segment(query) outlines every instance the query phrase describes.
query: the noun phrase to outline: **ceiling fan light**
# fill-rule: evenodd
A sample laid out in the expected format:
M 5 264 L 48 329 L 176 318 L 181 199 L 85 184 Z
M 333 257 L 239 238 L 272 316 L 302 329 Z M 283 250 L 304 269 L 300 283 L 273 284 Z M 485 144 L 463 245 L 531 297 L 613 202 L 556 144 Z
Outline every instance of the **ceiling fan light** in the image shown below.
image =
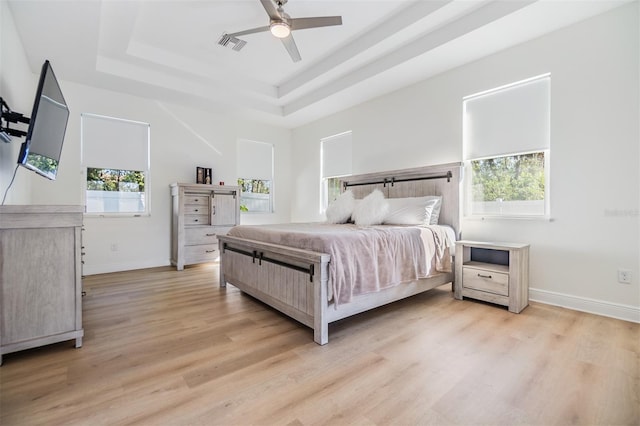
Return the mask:
M 270 30 L 273 35 L 278 38 L 285 38 L 289 36 L 291 32 L 290 28 L 288 24 L 284 22 L 274 22 L 270 24 Z

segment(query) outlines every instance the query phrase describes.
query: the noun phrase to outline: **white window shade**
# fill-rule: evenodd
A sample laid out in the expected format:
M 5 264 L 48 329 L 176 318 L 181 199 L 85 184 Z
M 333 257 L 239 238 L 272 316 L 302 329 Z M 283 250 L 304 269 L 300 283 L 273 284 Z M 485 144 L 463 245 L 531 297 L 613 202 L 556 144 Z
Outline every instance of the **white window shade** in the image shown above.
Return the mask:
M 352 172 L 352 134 L 350 131 L 341 134 L 322 139 L 321 141 L 322 153 L 322 178 L 350 175 Z
M 89 114 L 82 114 L 82 162 L 85 167 L 120 169 L 126 170 L 145 171 L 149 169 L 149 139 L 150 125 L 145 123 Z
M 238 140 L 237 147 L 237 174 L 238 178 L 249 179 L 272 180 L 273 176 L 273 145 L 268 143 L 245 140 Z
M 550 141 L 550 77 L 547 75 L 481 94 L 470 96 L 464 99 L 464 111 L 465 129 L 464 142 L 465 159 L 474 159 L 507 154 L 536 151 L 549 149 Z

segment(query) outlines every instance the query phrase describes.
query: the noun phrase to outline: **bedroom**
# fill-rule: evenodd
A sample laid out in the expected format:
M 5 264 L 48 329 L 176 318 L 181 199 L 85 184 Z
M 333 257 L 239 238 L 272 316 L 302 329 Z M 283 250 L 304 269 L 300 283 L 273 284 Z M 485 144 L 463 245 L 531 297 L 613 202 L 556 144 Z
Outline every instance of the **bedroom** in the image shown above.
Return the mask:
M 293 129 L 270 125 L 247 119 L 228 120 L 223 114 L 119 93 L 62 79 L 65 95 L 75 111 L 129 118 L 152 123 L 152 139 L 153 203 L 159 213 L 146 218 L 86 219 L 86 271 L 88 275 L 168 265 L 170 247 L 169 184 L 176 181 L 191 181 L 196 164 L 214 168 L 215 181 L 235 181 L 236 139 L 260 140 L 275 145 L 275 214 L 243 216 L 243 223 L 305 221 L 320 219 L 318 206 L 319 140 L 349 130 L 353 132 L 353 173 L 361 173 L 461 161 L 462 153 L 461 105 L 463 96 L 546 72 L 552 72 L 552 129 L 551 208 L 553 221 L 483 221 L 462 219 L 464 238 L 521 241 L 531 244 L 530 299 L 638 322 L 640 306 L 639 230 L 638 73 L 638 6 L 635 2 L 446 72 L 378 98 Z M 78 204 L 81 198 L 80 167 L 79 113 L 71 117 L 64 155 L 66 165 L 55 182 L 49 182 L 20 170 L 9 196 L 9 204 Z M 6 1 L 2 3 L 2 91 L 16 111 L 28 111 L 36 78 L 35 67 L 28 59 Z M 1 145 L 0 173 L 3 191 L 14 168 L 18 143 Z M 631 285 L 618 284 L 616 272 L 619 268 L 631 269 L 633 278 Z M 210 164 L 201 164 L 201 158 L 211 158 Z M 385 117 L 374 122 L 370 117 Z

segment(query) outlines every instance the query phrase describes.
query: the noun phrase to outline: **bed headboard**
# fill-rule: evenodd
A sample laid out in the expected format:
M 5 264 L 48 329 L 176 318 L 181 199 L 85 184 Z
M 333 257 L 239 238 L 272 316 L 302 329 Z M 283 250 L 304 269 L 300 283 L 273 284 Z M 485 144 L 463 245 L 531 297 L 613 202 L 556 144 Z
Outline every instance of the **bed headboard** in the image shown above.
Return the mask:
M 408 169 L 364 174 L 345 177 L 341 182 L 341 191 L 351 189 L 356 199 L 363 198 L 375 189 L 380 189 L 387 198 L 416 197 L 430 195 L 437 195 L 442 196 L 442 204 L 439 223 L 452 226 L 455 230 L 458 238 L 460 237 L 460 214 L 461 210 L 460 191 L 462 167 L 462 163 L 450 163 L 446 164 Z

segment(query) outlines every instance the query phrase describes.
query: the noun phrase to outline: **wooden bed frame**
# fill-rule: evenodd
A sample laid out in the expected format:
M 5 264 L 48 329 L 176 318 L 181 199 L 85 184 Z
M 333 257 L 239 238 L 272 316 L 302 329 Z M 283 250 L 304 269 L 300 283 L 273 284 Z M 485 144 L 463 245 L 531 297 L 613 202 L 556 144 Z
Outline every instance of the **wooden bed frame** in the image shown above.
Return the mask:
M 314 330 L 314 341 L 321 345 L 328 343 L 328 324 L 335 321 L 429 290 L 454 280 L 454 273 L 441 273 L 374 293 L 357 296 L 350 302 L 336 306 L 327 301 L 328 289 L 328 265 L 331 257 L 327 254 L 228 236 L 219 236 L 220 254 L 220 286 L 225 287 L 227 283 L 273 307 Z M 460 192 L 461 162 L 442 165 L 353 176 L 348 177 L 342 183 L 343 190 L 351 188 L 356 198 L 362 198 L 378 187 L 388 198 L 411 197 L 440 194 L 443 198 L 439 224 L 452 225 L 459 239 L 460 219 Z

